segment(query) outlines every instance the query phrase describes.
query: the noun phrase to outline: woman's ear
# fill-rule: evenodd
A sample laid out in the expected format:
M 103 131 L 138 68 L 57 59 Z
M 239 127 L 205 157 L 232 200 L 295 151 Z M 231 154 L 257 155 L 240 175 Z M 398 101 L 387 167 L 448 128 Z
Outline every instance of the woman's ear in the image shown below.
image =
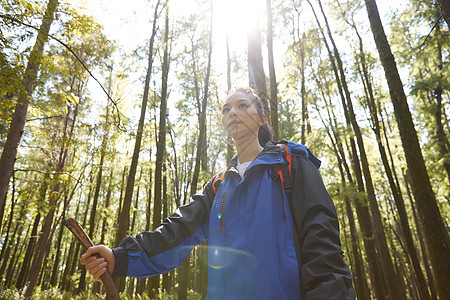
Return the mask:
M 261 123 L 259 124 L 260 126 L 264 125 L 267 121 L 268 119 L 266 115 L 264 114 L 263 113 L 260 117 Z

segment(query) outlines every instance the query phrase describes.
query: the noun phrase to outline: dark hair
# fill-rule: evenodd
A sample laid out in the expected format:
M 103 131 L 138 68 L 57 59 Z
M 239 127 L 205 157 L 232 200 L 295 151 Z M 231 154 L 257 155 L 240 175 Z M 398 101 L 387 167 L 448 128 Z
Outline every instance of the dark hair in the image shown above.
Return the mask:
M 252 103 L 254 103 L 259 116 L 265 115 L 263 103 L 261 99 L 253 88 L 249 87 L 238 87 L 233 89 L 228 93 L 228 97 L 238 93 L 243 93 L 249 95 L 251 99 Z M 267 142 L 273 139 L 273 131 L 267 120 L 259 129 L 258 134 L 258 139 L 259 143 L 263 148 Z

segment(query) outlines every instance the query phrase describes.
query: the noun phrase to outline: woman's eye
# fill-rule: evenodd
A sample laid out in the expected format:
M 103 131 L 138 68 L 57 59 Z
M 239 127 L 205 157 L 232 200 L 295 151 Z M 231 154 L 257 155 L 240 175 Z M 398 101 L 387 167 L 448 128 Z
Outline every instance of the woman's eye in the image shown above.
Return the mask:
M 249 106 L 246 104 L 240 104 L 240 108 L 246 108 Z
M 229 108 L 223 108 L 222 113 L 222 114 L 227 113 L 229 112 Z

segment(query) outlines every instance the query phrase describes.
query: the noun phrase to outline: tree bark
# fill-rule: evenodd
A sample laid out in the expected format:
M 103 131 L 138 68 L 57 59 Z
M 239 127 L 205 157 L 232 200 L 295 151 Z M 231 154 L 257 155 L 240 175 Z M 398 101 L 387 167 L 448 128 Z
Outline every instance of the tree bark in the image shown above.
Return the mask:
M 369 108 L 372 121 L 372 128 L 375 134 L 380 154 L 384 168 L 398 212 L 401 227 L 405 242 L 406 253 L 410 264 L 411 264 L 414 276 L 420 296 L 420 299 L 430 299 L 425 280 L 419 261 L 409 225 L 409 223 L 403 198 L 395 183 L 394 179 L 382 141 L 380 126 L 378 118 L 378 111 L 376 105 L 371 82 L 366 65 L 365 56 L 362 40 L 355 26 L 353 26 L 359 39 L 360 47 L 360 53 L 359 57 L 362 70 L 358 67 L 363 84 L 367 100 L 369 104 Z
M 446 0 L 436 0 L 436 2 L 444 19 L 447 24 L 447 25 L 450 30 L 450 1 Z
M 362 237 L 369 265 L 369 272 L 375 295 L 376 298 L 382 298 L 385 290 L 384 281 L 379 267 L 370 213 L 368 208 L 367 199 L 361 194 L 365 193 L 361 169 L 355 143 L 352 137 L 348 137 L 351 145 L 349 150 L 351 166 L 356 179 L 357 188 L 359 193 L 354 198 L 354 204 L 360 225 Z M 333 119 L 335 126 L 330 128 L 336 128 L 333 133 L 336 138 L 336 146 L 341 157 L 345 158 L 345 155 L 342 138 L 340 138 L 339 128 L 334 112 L 328 109 L 332 104 L 326 103 L 327 110 L 331 124 L 332 120 L 331 114 L 333 115 Z M 346 175 L 351 186 L 355 185 L 350 169 L 345 159 L 342 160 L 344 166 Z M 328 49 L 334 70 L 335 68 L 335 62 Z M 321 91 L 324 89 L 320 88 L 321 84 L 316 77 L 316 80 Z M 327 99 L 323 93 L 323 100 Z M 340 86 L 340 81 L 337 81 L 338 86 Z M 348 118 L 347 114 L 345 111 L 346 118 Z M 340 97 L 344 97 L 342 93 Z
M 15 181 L 14 170 L 13 173 L 13 185 L 12 190 L 11 201 L 10 212 L 8 220 L 8 225 L 6 228 L 6 235 L 3 242 L 1 254 L 0 252 L 0 261 L 2 261 L 2 263 L 0 267 L 0 278 L 3 278 L 5 274 L 5 270 L 8 262 L 10 258 L 9 254 L 12 247 L 12 242 L 13 238 L 10 238 L 10 234 L 12 227 L 12 223 L 14 219 L 14 215 L 15 207 L 17 203 L 17 200 L 15 196 Z M 15 229 L 17 230 L 17 226 Z
M 381 266 L 385 274 L 384 278 L 389 281 L 386 284 L 388 295 L 396 299 L 406 299 L 405 291 L 402 290 L 398 275 L 396 277 L 394 266 L 389 251 L 380 212 L 378 206 L 368 161 L 360 128 L 356 120 L 350 93 L 348 89 L 345 74 L 338 50 L 333 39 L 329 25 L 320 0 L 318 1 L 323 17 L 324 17 L 329 37 L 333 46 L 335 58 L 338 66 L 341 84 L 345 93 L 346 105 L 343 103 L 344 109 L 348 111 L 348 115 L 355 134 L 361 159 L 361 163 L 366 185 L 366 189 L 372 215 L 372 222 L 374 227 L 375 239 L 379 256 L 382 262 Z
M 421 225 L 418 217 L 416 208 L 413 201 L 409 185 L 409 180 L 407 179 L 407 175 L 403 172 L 404 183 L 406 188 L 413 215 L 413 218 L 416 226 L 417 236 L 420 245 L 420 249 L 422 254 L 422 261 L 426 271 L 428 282 L 429 290 L 430 288 L 431 299 L 436 300 L 437 298 L 437 292 L 436 285 L 431 269 L 429 262 L 429 257 L 425 242 L 423 235 L 422 225 Z
M 332 126 L 333 122 L 329 113 L 329 109 L 327 108 L 330 126 L 326 124 L 321 115 L 319 109 L 316 104 L 316 108 L 320 118 L 332 143 L 333 150 L 338 162 L 338 166 L 341 177 L 342 186 L 344 191 L 341 195 L 344 199 L 346 211 L 349 223 L 351 239 L 352 254 L 353 254 L 355 270 L 352 270 L 355 283 L 355 289 L 359 300 L 360 299 L 370 299 L 370 291 L 367 282 L 365 269 L 360 250 L 359 252 L 360 246 L 356 225 L 349 197 L 345 194 L 347 190 L 345 178 L 345 174 L 343 166 L 348 169 L 348 164 L 343 153 L 340 152 L 338 145 L 340 143 L 338 135 L 336 133 L 338 128 L 333 128 Z M 321 90 L 322 96 L 328 108 L 329 107 L 319 81 L 313 73 L 313 75 L 317 82 L 319 90 Z M 332 128 L 333 135 L 331 134 L 329 126 Z M 350 175 L 350 183 L 352 181 Z M 349 170 L 347 174 L 350 174 Z
M 55 249 L 56 249 L 55 257 L 53 260 L 53 266 L 50 281 L 50 285 L 55 287 L 56 285 L 57 287 L 57 278 L 59 274 L 59 262 L 61 255 L 61 245 L 64 228 L 65 227 L 60 225 L 59 228 L 58 236 Z M 63 220 L 65 215 L 65 211 L 63 211 L 62 218 Z
M 302 116 L 301 131 L 301 142 L 302 144 L 306 144 L 306 123 L 307 119 L 306 108 L 307 108 L 306 101 L 306 94 L 305 81 L 305 77 L 304 50 L 304 45 L 306 37 L 305 33 L 303 36 L 300 42 L 301 42 L 301 87 L 302 109 L 302 113 L 301 118 Z
M 273 52 L 273 34 L 272 9 L 271 0 L 266 0 L 267 22 L 267 39 L 268 57 L 269 67 L 270 89 L 270 118 L 271 124 L 274 134 L 274 140 L 279 141 L 278 116 L 278 110 L 277 87 L 276 75 L 275 70 Z
M 231 92 L 231 61 L 229 45 L 229 37 L 227 33 L 226 40 L 227 62 L 227 90 Z M 231 140 L 226 137 L 227 151 L 226 160 L 226 164 L 228 165 L 234 155 L 234 150 L 233 145 Z
M 436 67 L 438 74 L 438 79 L 436 88 L 433 91 L 436 103 L 436 110 L 435 114 L 436 124 L 436 135 L 438 143 L 439 151 L 444 161 L 443 163 L 447 176 L 448 181 L 450 185 L 450 162 L 446 157 L 450 155 L 449 150 L 446 146 L 446 141 L 448 141 L 445 132 L 442 122 L 442 97 L 443 89 L 442 78 L 443 74 L 442 72 L 443 68 L 442 53 L 442 46 L 439 40 L 437 42 L 437 63 Z M 440 35 L 440 26 L 439 21 L 436 26 L 436 35 Z M 449 6 L 450 10 L 450 4 L 446 4 Z
M 426 242 L 429 251 L 434 277 L 436 281 L 439 295 L 442 299 L 450 299 L 450 239 L 436 202 L 436 198 L 432 188 L 421 150 L 419 142 L 402 84 L 393 55 L 382 25 L 375 0 L 365 0 L 366 6 L 371 27 L 374 38 L 384 70 L 394 108 L 394 110 L 407 163 L 411 173 L 412 186 L 421 220 L 423 224 Z
M 22 82 L 23 89 L 19 95 L 8 133 L 0 160 L 0 170 L 3 170 L 0 174 L 0 210 L 4 210 L 7 191 L 10 178 L 12 174 L 17 153 L 23 133 L 28 112 L 28 109 L 35 86 L 37 75 L 43 55 L 44 47 L 48 40 L 48 34 L 52 23 L 54 19 L 54 14 L 58 5 L 58 0 L 49 0 L 41 25 L 39 29 L 35 44 L 32 49 Z M 3 223 L 0 219 L 0 224 Z
M 167 186 L 167 176 L 165 172 L 167 171 L 166 164 L 164 163 L 163 167 L 164 171 L 163 182 L 163 218 L 164 218 L 168 217 L 169 211 L 168 207 Z M 162 277 L 162 290 L 168 293 L 170 292 L 170 285 L 168 273 L 164 273 Z
M 258 95 L 261 99 L 264 107 L 264 111 L 270 123 L 270 112 L 268 104 L 268 97 L 266 83 L 266 79 L 264 70 L 263 65 L 263 60 L 261 46 L 261 33 L 259 27 L 259 22 L 253 26 L 253 27 L 248 33 L 248 62 L 249 82 L 249 86 L 255 89 Z
M 153 48 L 154 40 L 157 30 L 156 24 L 158 17 L 158 9 L 160 2 L 159 0 L 155 7 L 152 33 L 149 42 L 149 49 L 147 71 L 145 80 L 143 97 L 142 101 L 140 117 L 136 134 L 135 145 L 127 181 L 123 203 L 118 224 L 118 228 L 116 236 L 116 240 L 115 244 L 119 244 L 120 241 L 126 237 L 129 227 L 131 202 L 132 198 L 134 185 L 137 166 L 138 164 L 142 138 L 144 124 L 149 92 L 150 88 L 149 87 L 152 70 L 153 58 Z M 123 291 L 123 288 L 119 288 L 120 291 Z
M 156 142 L 157 147 L 155 167 L 154 205 L 152 225 L 155 230 L 161 223 L 162 194 L 162 171 L 163 161 L 165 158 L 166 136 L 166 127 L 167 101 L 168 77 L 170 61 L 169 56 L 169 6 L 166 5 L 165 27 L 164 40 L 164 50 L 162 66 L 162 77 L 161 96 L 159 128 L 157 143 Z M 149 292 L 152 298 L 155 294 L 160 286 L 160 276 L 152 276 L 149 281 Z
M 32 230 L 30 236 L 29 235 L 29 240 L 21 268 L 16 284 L 17 289 L 21 289 L 25 286 L 26 282 L 26 274 L 28 273 L 32 257 L 32 254 L 34 250 L 38 236 L 37 237 L 38 232 L 37 231 L 39 224 L 40 219 L 40 215 L 38 211 L 35 217 Z
M 362 196 L 355 198 L 355 205 L 363 236 L 363 240 L 369 263 L 372 281 L 376 298 L 383 298 L 386 290 L 386 284 L 379 265 L 378 248 L 374 238 L 374 229 L 371 221 L 372 219 L 371 215 L 368 209 L 367 199 Z M 336 80 L 341 101 L 344 108 L 344 113 L 346 121 L 346 126 L 348 130 L 351 130 L 351 122 L 348 109 L 346 106 L 346 100 L 344 94 L 343 89 L 335 59 L 332 54 L 324 33 L 311 2 L 307 0 L 311 7 L 320 31 L 329 56 L 330 60 Z M 359 192 L 365 193 L 363 178 L 359 159 L 354 138 L 350 136 L 349 138 L 351 149 L 351 162 L 357 182 Z M 350 174 L 348 173 L 349 180 L 351 180 Z
M 51 230 L 54 217 L 57 207 L 58 201 L 61 195 L 60 191 L 62 183 L 60 176 L 61 176 L 66 163 L 67 156 L 74 130 L 76 118 L 77 119 L 79 103 L 76 104 L 72 114 L 71 125 L 69 122 L 71 111 L 69 104 L 64 124 L 63 133 L 63 142 L 60 147 L 58 160 L 56 163 L 56 167 L 55 174 L 53 178 L 53 188 L 49 198 L 49 212 L 44 218 L 44 222 L 42 230 L 42 235 L 39 242 L 38 249 L 31 266 L 29 277 L 29 284 L 24 297 L 31 297 L 38 282 L 38 278 L 41 270 L 42 263 L 47 252 L 47 248 L 51 238 Z
M 200 164 L 205 155 L 204 151 L 201 150 L 207 146 L 203 144 L 207 141 L 202 137 L 206 136 L 206 114 L 208 95 L 211 65 L 212 49 L 212 32 L 213 16 L 212 1 L 211 4 L 211 10 L 209 34 L 209 44 L 208 59 L 203 95 L 201 103 L 199 103 L 200 93 L 197 86 L 195 93 L 197 100 L 198 109 L 199 135 L 197 141 L 197 146 L 194 170 L 192 175 L 190 195 L 194 195 L 197 191 L 198 180 L 200 171 Z M 179 275 L 180 279 L 178 291 L 178 299 L 186 299 L 189 276 L 189 267 L 191 254 L 189 255 L 182 264 L 179 269 Z M 197 78 L 196 67 L 194 63 L 194 81 L 198 82 L 199 78 Z M 193 59 L 195 63 L 195 53 L 193 49 Z

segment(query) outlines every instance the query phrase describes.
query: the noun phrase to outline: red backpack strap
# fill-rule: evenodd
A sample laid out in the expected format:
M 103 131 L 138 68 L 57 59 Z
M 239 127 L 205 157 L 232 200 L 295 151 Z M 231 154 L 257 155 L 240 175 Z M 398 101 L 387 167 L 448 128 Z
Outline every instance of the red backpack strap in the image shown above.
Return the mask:
M 218 182 L 219 178 L 222 183 L 225 178 L 225 176 L 227 169 L 226 167 L 221 173 L 217 174 L 213 180 L 212 186 L 213 186 L 214 195 L 215 195 L 217 191 L 216 188 L 216 182 L 217 180 Z
M 292 160 L 292 156 L 293 155 L 289 154 L 288 144 L 280 143 L 276 145 L 283 150 L 286 150 L 282 152 L 284 162 L 279 164 L 275 164 L 273 170 L 272 177 L 277 184 L 279 188 L 283 198 L 283 211 L 285 221 L 286 217 L 284 203 L 284 195 L 283 188 L 286 193 L 289 203 L 293 202 L 292 201 L 292 197 L 293 185 L 291 165 Z
M 287 163 L 289 174 L 289 179 L 292 175 L 291 166 L 292 159 L 292 155 L 290 154 L 289 153 L 288 144 L 278 143 L 280 144 L 277 144 L 278 147 L 283 148 L 285 149 L 285 153 L 283 154 L 284 158 Z M 281 168 L 277 171 L 280 176 L 281 180 L 283 183 L 284 185 L 285 179 L 283 175 L 284 172 L 282 172 L 283 168 Z M 286 173 L 285 175 L 287 175 Z M 288 179 L 287 177 L 286 179 Z

